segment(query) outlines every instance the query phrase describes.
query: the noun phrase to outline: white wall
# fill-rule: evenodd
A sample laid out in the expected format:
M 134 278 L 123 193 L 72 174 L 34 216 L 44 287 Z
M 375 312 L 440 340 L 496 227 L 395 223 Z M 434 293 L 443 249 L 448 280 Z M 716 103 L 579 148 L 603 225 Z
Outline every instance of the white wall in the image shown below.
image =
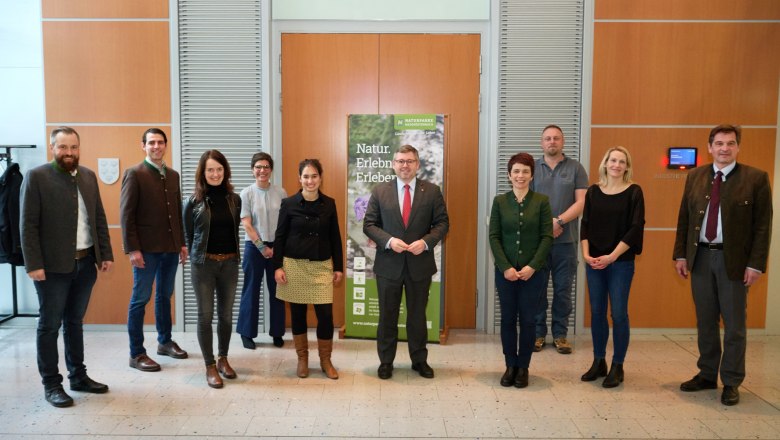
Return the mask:
M 13 160 L 19 164 L 23 172 L 46 161 L 46 139 L 41 18 L 41 2 L 37 0 L 0 0 L 0 68 L 0 145 L 27 144 L 39 145 L 35 150 L 25 149 L 12 150 Z M 38 306 L 34 288 L 23 268 L 17 268 L 19 313 L 37 313 Z M 11 310 L 11 265 L 0 265 L 0 314 L 8 314 Z M 78 66 L 64 66 L 70 69 Z
M 272 19 L 277 20 L 336 20 L 361 21 L 452 20 L 488 20 L 490 16 L 490 0 L 398 0 L 388 1 L 366 0 L 274 0 L 272 4 Z

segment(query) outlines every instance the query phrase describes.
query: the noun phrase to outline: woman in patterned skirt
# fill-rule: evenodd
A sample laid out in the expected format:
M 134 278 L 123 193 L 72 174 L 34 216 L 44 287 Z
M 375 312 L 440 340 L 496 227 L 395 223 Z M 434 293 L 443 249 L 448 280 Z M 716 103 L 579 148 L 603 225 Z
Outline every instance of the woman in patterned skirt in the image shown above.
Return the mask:
M 308 365 L 307 314 L 308 303 L 313 305 L 317 319 L 317 337 L 321 368 L 329 379 L 338 379 L 338 373 L 331 361 L 334 329 L 333 318 L 333 285 L 339 283 L 343 275 L 343 251 L 335 200 L 319 192 L 322 179 L 322 167 L 318 159 L 305 159 L 299 163 L 299 178 L 302 189 L 293 196 L 282 200 L 276 233 L 273 260 L 277 285 L 277 297 L 290 303 L 293 338 L 298 358 L 297 377 L 306 378 L 309 373 Z

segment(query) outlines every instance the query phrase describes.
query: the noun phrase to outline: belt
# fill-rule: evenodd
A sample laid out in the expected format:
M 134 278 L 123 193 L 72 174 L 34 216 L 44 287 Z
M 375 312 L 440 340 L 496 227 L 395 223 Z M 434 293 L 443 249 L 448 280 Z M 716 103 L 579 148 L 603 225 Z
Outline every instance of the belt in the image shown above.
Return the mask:
M 75 254 L 75 260 L 79 260 L 89 256 L 93 255 L 94 247 L 94 246 L 88 248 L 80 250 L 77 250 Z
M 231 259 L 236 258 L 238 254 L 237 253 L 221 254 L 216 254 L 206 253 L 205 256 L 207 259 L 219 262 L 225 261 Z
M 713 243 L 699 242 L 697 246 L 702 247 L 712 250 L 723 250 L 723 243 Z

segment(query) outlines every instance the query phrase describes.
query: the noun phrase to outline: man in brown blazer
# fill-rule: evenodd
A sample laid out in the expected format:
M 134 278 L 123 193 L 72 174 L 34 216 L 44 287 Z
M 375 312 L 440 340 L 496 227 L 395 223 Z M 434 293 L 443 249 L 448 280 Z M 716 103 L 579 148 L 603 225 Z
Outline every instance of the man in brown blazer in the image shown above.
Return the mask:
M 681 384 L 681 390 L 688 392 L 717 388 L 718 372 L 724 385 L 721 401 L 724 405 L 736 405 L 739 401 L 738 388 L 745 376 L 746 326 L 746 300 L 748 288 L 765 272 L 771 235 L 772 203 L 768 173 L 736 162 L 740 147 L 741 127 L 729 125 L 721 125 L 712 129 L 709 137 L 708 150 L 714 162 L 695 169 L 688 175 L 679 212 L 676 238 L 673 256 L 677 273 L 685 280 L 691 272 L 691 283 L 697 318 L 699 358 L 698 363 L 699 373 L 690 380 Z M 722 317 L 725 331 L 723 348 L 721 348 L 719 322 Z
M 144 346 L 143 328 L 145 308 L 151 297 L 152 285 L 156 284 L 155 320 L 158 337 L 157 354 L 180 359 L 189 356 L 171 338 L 172 323 L 171 312 L 171 301 L 178 264 L 186 261 L 188 255 L 182 225 L 182 203 L 180 189 L 179 174 L 165 164 L 163 160 L 167 145 L 167 137 L 161 129 L 151 128 L 143 134 L 141 147 L 147 155 L 143 162 L 126 170 L 122 183 L 120 203 L 120 212 L 124 249 L 130 260 L 133 270 L 133 288 L 128 311 L 128 330 L 130 346 L 130 367 L 143 371 L 159 371 L 162 367 L 147 355 Z

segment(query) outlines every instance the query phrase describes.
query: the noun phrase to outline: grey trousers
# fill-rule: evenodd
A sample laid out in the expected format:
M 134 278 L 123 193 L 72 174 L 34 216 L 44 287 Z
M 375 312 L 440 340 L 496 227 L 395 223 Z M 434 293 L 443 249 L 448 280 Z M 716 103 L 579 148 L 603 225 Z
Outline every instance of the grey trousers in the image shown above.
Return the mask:
M 699 359 L 697 364 L 700 370 L 699 374 L 703 379 L 717 381 L 719 371 L 723 385 L 739 386 L 745 378 L 746 327 L 747 288 L 741 280 L 732 280 L 727 277 L 723 251 L 699 247 L 691 276 L 691 283 L 697 319 Z M 724 341 L 721 349 L 719 321 L 722 317 L 724 326 Z

